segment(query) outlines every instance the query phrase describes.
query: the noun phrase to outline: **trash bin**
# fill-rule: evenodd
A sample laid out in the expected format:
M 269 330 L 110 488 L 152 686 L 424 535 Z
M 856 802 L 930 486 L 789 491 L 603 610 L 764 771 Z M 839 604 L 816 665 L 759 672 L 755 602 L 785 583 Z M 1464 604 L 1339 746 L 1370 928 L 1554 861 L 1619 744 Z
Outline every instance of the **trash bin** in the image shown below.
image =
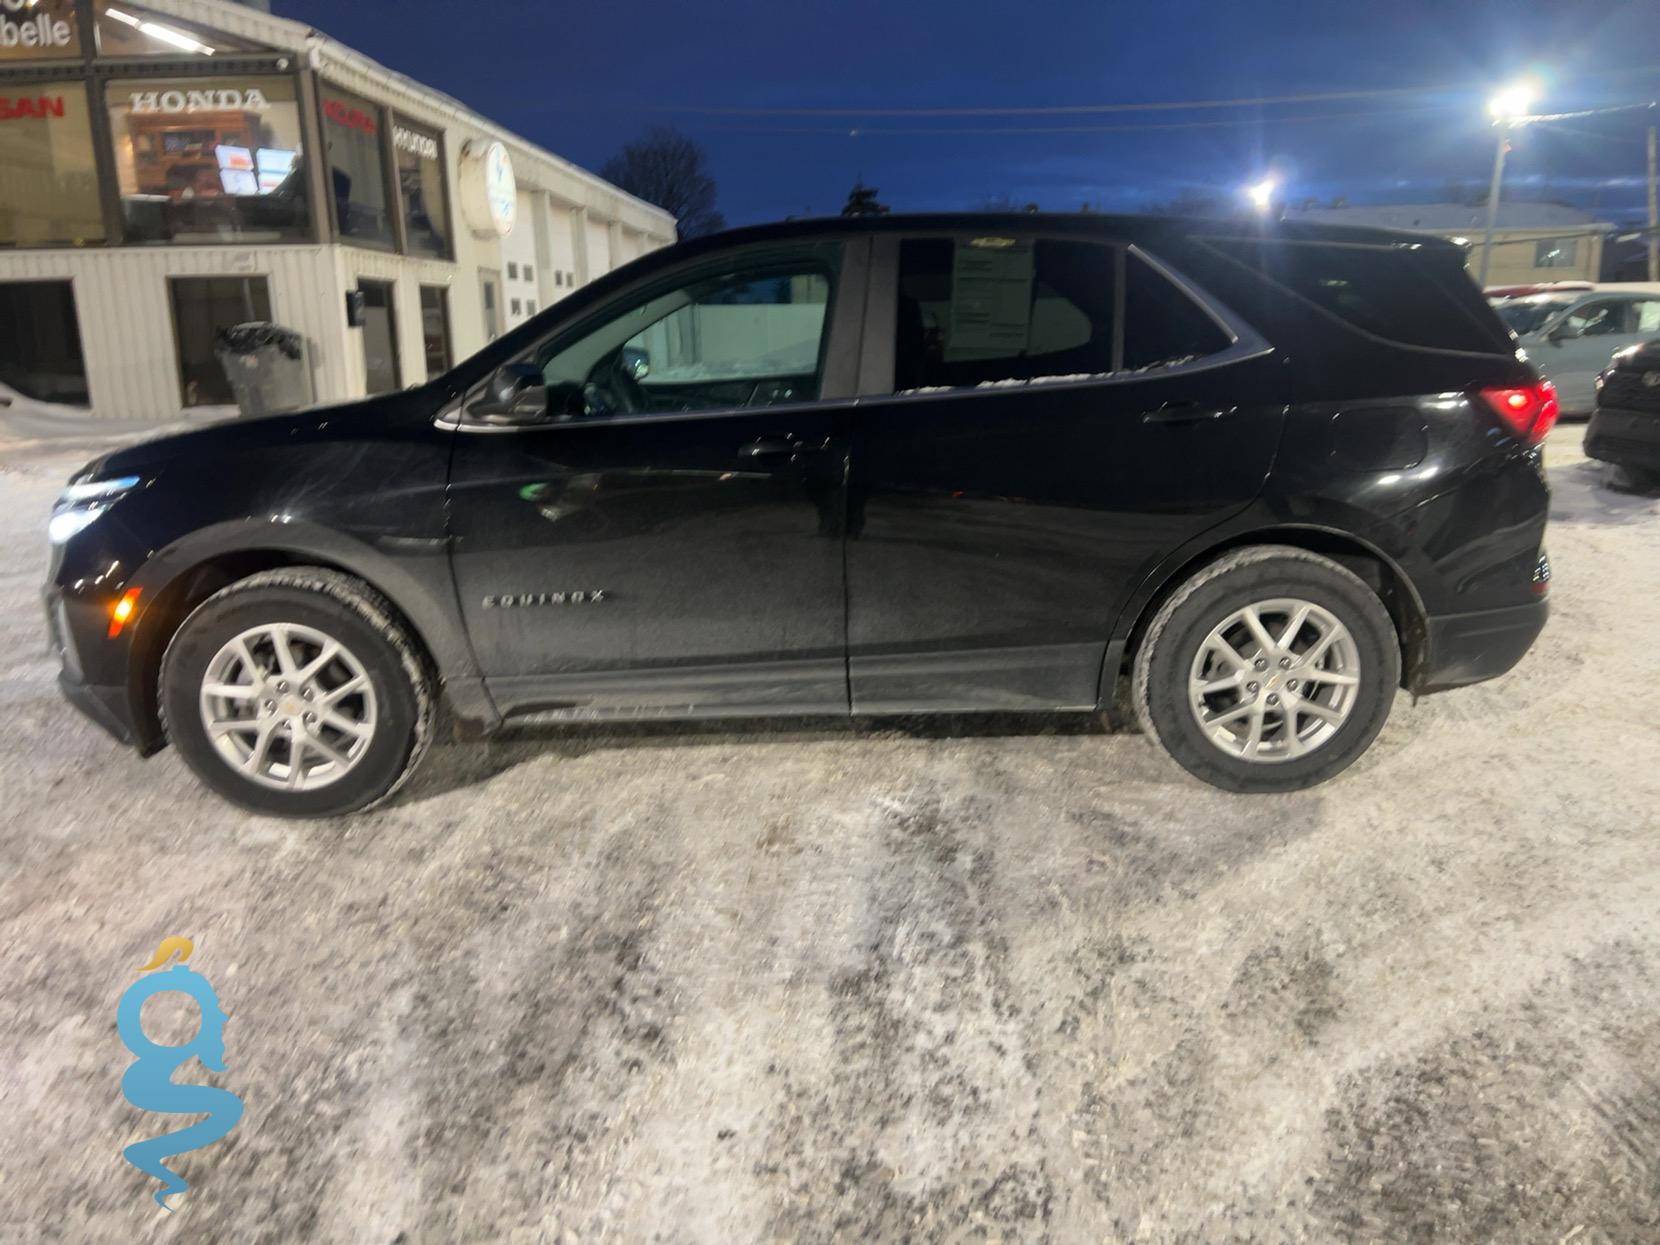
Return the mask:
M 273 323 L 256 321 L 238 324 L 219 331 L 215 340 L 215 353 L 227 377 L 242 416 L 255 416 L 295 411 L 316 404 L 312 373 L 304 338 L 295 331 Z

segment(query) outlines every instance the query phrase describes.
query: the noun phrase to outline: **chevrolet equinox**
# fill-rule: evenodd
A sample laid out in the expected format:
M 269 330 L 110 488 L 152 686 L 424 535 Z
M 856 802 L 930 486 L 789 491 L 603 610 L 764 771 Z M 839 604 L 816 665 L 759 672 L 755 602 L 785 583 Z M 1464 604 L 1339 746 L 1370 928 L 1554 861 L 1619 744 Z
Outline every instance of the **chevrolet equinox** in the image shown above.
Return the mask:
M 1547 617 L 1546 486 L 1539 449 L 1558 403 L 1465 272 L 1458 248 L 1426 236 L 1292 224 L 990 214 L 785 223 L 741 230 L 657 251 L 588 285 L 423 386 L 341 406 L 215 426 L 108 453 L 74 475 L 53 510 L 46 613 L 67 699 L 144 755 L 171 741 L 207 786 L 260 813 L 310 817 L 358 811 L 392 794 L 421 758 L 441 707 L 466 734 L 521 722 L 1110 708 L 1123 679 L 1143 728 L 1191 775 L 1238 793 L 1303 789 L 1345 769 L 1378 735 L 1399 686 L 1421 694 L 1503 675 L 1524 655 Z

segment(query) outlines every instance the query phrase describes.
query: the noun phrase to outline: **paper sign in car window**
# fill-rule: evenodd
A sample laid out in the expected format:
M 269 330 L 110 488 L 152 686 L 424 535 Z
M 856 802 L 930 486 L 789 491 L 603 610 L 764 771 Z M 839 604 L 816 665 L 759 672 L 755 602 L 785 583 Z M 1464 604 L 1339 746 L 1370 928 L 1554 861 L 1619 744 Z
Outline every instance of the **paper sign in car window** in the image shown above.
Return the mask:
M 1025 240 L 1000 250 L 958 244 L 954 247 L 950 320 L 945 355 L 948 360 L 1018 355 L 1028 347 L 1034 270 L 1033 244 Z

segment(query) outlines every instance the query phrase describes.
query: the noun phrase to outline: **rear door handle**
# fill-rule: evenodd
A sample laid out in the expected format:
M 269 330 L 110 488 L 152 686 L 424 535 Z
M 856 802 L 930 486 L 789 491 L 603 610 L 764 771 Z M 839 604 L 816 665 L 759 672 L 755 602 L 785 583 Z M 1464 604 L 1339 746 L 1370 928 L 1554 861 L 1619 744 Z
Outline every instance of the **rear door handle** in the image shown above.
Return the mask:
M 1204 406 L 1192 403 L 1167 403 L 1141 414 L 1144 423 L 1174 423 L 1201 422 L 1222 418 L 1237 412 L 1237 406 L 1218 407 Z

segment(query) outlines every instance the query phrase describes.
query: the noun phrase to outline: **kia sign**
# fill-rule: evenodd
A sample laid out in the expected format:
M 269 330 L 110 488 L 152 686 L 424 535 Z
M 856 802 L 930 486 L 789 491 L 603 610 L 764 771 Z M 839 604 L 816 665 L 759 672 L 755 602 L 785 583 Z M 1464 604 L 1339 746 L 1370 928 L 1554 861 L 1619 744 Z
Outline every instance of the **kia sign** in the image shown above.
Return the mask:
M 463 150 L 460 171 L 461 201 L 465 217 L 474 234 L 482 239 L 501 238 L 511 233 L 516 219 L 516 180 L 509 156 L 500 141 L 471 140 Z

